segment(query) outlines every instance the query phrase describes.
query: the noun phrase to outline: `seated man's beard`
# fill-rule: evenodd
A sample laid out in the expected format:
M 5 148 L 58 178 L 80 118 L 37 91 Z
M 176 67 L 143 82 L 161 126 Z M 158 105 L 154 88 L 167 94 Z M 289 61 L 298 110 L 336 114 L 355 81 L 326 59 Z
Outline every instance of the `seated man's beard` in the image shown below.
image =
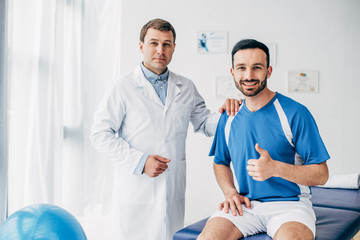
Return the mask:
M 256 79 L 246 80 L 241 80 L 240 83 L 238 82 L 234 79 L 235 84 L 238 89 L 242 92 L 244 96 L 249 96 L 247 97 L 255 96 L 259 93 L 266 87 L 267 83 L 267 76 L 264 77 L 266 78 L 262 81 Z M 260 84 L 254 92 L 252 91 L 254 90 L 244 90 L 242 86 L 242 85 L 244 82 L 253 83 L 255 82 L 260 83 Z

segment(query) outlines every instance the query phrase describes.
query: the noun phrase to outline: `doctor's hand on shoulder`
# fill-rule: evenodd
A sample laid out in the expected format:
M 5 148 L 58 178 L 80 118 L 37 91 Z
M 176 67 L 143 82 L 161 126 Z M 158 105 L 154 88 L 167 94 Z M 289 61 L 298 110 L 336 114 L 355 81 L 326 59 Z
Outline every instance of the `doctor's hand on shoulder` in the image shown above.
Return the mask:
M 150 155 L 146 160 L 143 172 L 150 177 L 156 177 L 163 173 L 168 167 L 167 162 L 168 164 L 171 160 L 160 156 L 158 155 Z
M 242 104 L 243 100 L 241 98 L 240 100 L 234 99 L 228 99 L 230 98 L 226 99 L 223 105 L 222 106 L 219 110 L 220 113 L 222 113 L 226 110 L 227 111 L 227 115 L 235 116 L 235 112 L 236 114 L 239 110 L 239 106 Z

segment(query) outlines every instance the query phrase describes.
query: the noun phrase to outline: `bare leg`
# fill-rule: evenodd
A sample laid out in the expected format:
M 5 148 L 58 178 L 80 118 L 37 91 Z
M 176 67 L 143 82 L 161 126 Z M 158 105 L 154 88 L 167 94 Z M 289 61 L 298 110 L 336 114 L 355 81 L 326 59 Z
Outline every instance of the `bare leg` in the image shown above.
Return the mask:
M 214 217 L 207 222 L 202 232 L 198 237 L 197 239 L 200 240 L 236 240 L 243 237 L 242 233 L 234 226 L 232 222 L 227 219 L 220 217 Z
M 281 226 L 275 234 L 273 239 L 276 240 L 286 240 L 290 239 L 295 240 L 313 240 L 314 238 L 312 231 L 306 226 L 303 224 L 299 222 L 291 221 L 293 222 L 288 222 L 281 225 Z

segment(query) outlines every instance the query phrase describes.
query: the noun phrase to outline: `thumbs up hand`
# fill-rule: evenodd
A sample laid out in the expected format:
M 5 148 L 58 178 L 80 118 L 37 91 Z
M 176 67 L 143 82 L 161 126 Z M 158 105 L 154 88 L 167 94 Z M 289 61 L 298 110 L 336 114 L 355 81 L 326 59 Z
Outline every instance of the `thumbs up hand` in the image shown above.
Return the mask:
M 271 158 L 268 152 L 260 147 L 257 143 L 255 146 L 256 151 L 260 154 L 260 158 L 258 159 L 252 159 L 248 160 L 248 164 L 247 168 L 249 175 L 253 177 L 253 179 L 259 181 L 263 181 L 273 176 L 274 170 L 276 166 L 276 161 Z

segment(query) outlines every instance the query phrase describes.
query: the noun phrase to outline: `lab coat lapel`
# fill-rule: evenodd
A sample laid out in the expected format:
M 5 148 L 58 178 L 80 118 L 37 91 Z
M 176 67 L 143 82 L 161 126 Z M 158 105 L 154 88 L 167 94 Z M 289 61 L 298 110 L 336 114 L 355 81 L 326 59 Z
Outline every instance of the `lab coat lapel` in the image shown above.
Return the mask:
M 182 83 L 179 77 L 177 77 L 174 73 L 170 72 L 169 71 L 168 85 L 167 96 L 165 104 L 165 111 L 167 111 L 175 99 L 181 92 L 181 88 Z
M 151 101 L 158 105 L 163 109 L 164 109 L 164 106 L 161 100 L 157 94 L 154 88 L 151 84 L 145 77 L 140 67 L 141 66 L 138 66 L 135 71 L 135 79 L 137 87 L 142 91 L 143 96 L 147 98 Z

